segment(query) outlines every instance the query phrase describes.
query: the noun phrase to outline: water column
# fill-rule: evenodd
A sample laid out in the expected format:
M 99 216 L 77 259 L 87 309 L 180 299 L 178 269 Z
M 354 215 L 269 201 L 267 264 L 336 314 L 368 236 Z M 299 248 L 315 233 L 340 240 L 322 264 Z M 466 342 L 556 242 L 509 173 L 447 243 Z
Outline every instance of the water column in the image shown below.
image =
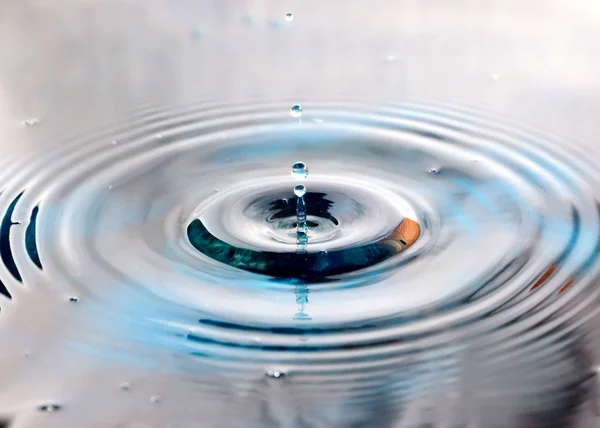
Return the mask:
M 306 215 L 306 203 L 304 197 L 306 193 L 306 185 L 300 184 L 295 186 L 294 191 L 296 198 L 296 211 L 297 223 L 296 230 L 297 252 L 305 252 L 308 241 L 308 229 Z M 293 177 L 303 179 L 307 177 L 308 173 L 308 169 L 305 163 L 301 162 L 295 162 L 292 167 L 291 173 Z

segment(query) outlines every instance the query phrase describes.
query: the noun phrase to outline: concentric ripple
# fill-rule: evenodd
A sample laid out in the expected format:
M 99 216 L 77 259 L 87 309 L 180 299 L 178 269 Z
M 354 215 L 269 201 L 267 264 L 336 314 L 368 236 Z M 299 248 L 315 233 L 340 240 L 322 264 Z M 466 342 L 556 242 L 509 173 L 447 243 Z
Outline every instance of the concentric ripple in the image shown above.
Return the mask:
M 30 159 L 24 167 L 3 170 L 5 187 L 0 197 L 4 215 L 0 228 L 0 292 L 16 301 L 31 287 L 44 287 L 60 299 L 71 297 L 85 325 L 125 346 L 128 354 L 147 347 L 169 354 L 186 355 L 194 362 L 226 372 L 215 388 L 207 377 L 202 378 L 208 396 L 223 388 L 248 392 L 269 390 L 278 381 L 278 399 L 266 398 L 268 419 L 289 418 L 294 426 L 326 421 L 336 427 L 376 420 L 379 427 L 390 421 L 459 425 L 483 418 L 492 426 L 562 426 L 581 400 L 580 387 L 590 374 L 581 339 L 587 323 L 598 312 L 599 170 L 583 156 L 536 135 L 502 126 L 478 114 L 438 105 L 409 103 L 375 108 L 352 101 L 303 102 L 302 117 L 290 117 L 289 100 L 228 104 L 209 102 L 173 109 L 146 108 L 122 126 L 64 144 L 59 151 Z M 290 165 L 301 158 L 312 170 L 307 180 L 308 247 L 305 253 L 296 252 L 294 179 L 289 176 Z M 282 416 L 274 410 L 283 399 L 300 404 Z M 442 402 L 462 409 L 442 418 Z M 75 349 L 107 348 L 84 340 Z M 230 417 L 247 412 L 240 404 Z M 9 315 L 10 301 L 2 305 Z

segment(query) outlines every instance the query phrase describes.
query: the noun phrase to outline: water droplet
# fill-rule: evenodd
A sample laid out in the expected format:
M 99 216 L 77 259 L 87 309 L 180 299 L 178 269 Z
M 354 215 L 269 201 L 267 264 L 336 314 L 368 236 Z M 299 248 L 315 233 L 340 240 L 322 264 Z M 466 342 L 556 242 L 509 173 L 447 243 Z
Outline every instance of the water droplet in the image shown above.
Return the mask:
M 302 115 L 303 114 L 302 107 L 300 104 L 294 104 L 290 109 L 290 113 L 292 117 L 296 118 L 300 118 Z
M 128 382 L 124 382 L 119 385 L 120 389 L 124 391 L 129 391 L 131 388 L 131 384 Z
M 70 296 L 69 301 L 75 303 L 79 302 L 79 299 L 76 297 L 71 297 Z
M 163 398 L 159 395 L 154 395 L 150 397 L 150 402 L 153 403 L 159 403 L 162 399 Z
M 307 167 L 305 163 L 300 161 L 298 161 L 293 164 L 291 172 L 292 176 L 296 178 L 306 178 L 309 172 Z
M 35 118 L 31 118 L 24 121 L 23 124 L 27 126 L 34 126 L 38 124 L 39 124 L 39 119 Z
M 305 186 L 301 184 L 294 187 L 294 194 L 298 197 L 300 198 L 304 196 L 306 192 L 306 186 Z
M 57 404 L 45 404 L 38 407 L 38 411 L 50 413 L 55 412 L 61 410 L 61 406 Z
M 294 15 L 291 13 L 287 13 L 285 16 L 285 20 L 289 22 L 292 22 L 294 19 Z
M 280 371 L 272 370 L 268 370 L 266 374 L 267 377 L 277 379 L 281 378 L 285 376 L 285 373 L 284 373 Z
M 429 169 L 428 173 L 429 171 L 430 174 L 437 175 L 441 172 L 440 171 L 438 168 L 432 168 L 433 169 Z

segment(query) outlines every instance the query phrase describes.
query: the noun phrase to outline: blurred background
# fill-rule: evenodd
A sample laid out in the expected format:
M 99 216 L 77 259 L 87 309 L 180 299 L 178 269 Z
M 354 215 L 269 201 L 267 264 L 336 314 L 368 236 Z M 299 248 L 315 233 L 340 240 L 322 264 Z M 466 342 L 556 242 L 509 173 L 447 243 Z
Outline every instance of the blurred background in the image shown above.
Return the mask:
M 18 123 L 32 117 L 39 118 L 47 132 L 85 128 L 123 118 L 123 114 L 146 103 L 171 103 L 198 96 L 244 99 L 255 96 L 306 99 L 313 95 L 337 94 L 366 100 L 386 102 L 410 99 L 444 101 L 477 108 L 536 127 L 593 150 L 598 132 L 599 90 L 600 8 L 595 0 L 484 0 L 348 0 L 344 1 L 238 0 L 201 1 L 67 0 L 55 1 L 3 1 L 0 7 L 0 76 L 2 132 L 11 136 L 1 140 L 10 150 L 36 149 L 41 140 L 29 141 L 19 131 Z M 287 12 L 294 13 L 293 26 L 282 19 Z

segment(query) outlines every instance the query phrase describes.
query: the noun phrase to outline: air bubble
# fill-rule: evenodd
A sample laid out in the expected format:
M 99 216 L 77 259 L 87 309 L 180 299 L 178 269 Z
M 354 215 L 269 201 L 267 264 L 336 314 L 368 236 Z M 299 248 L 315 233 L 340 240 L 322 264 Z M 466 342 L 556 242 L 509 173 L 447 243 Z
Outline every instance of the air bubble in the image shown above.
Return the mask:
M 290 109 L 290 113 L 292 117 L 296 118 L 300 118 L 301 117 L 303 113 L 302 106 L 299 104 L 294 104 Z
M 285 16 L 285 20 L 288 22 L 292 22 L 294 19 L 294 15 L 291 13 L 287 13 Z

